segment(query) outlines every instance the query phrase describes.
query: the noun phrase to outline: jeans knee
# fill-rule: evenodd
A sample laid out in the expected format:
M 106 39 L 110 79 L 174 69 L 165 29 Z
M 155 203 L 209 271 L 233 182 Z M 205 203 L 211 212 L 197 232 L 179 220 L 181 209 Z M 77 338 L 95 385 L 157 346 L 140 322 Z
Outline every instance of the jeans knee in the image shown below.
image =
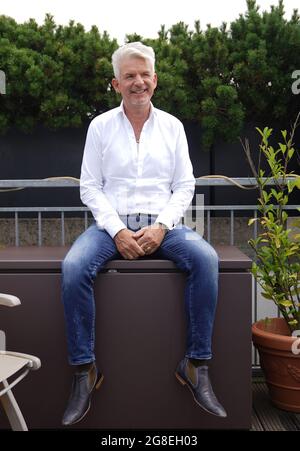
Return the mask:
M 219 266 L 219 258 L 217 253 L 213 247 L 208 243 L 205 242 L 205 245 L 200 248 L 197 253 L 196 260 L 199 266 L 203 268 L 208 268 L 217 271 Z
M 66 280 L 78 280 L 79 275 L 80 277 L 81 270 L 79 267 L 78 261 L 74 260 L 71 255 L 67 254 L 65 258 L 62 263 L 62 270 L 63 278 Z
M 217 253 L 213 247 L 211 246 L 210 245 L 210 249 L 209 251 L 210 257 L 209 257 L 211 261 L 211 262 L 213 265 L 218 267 L 219 265 L 219 257 Z

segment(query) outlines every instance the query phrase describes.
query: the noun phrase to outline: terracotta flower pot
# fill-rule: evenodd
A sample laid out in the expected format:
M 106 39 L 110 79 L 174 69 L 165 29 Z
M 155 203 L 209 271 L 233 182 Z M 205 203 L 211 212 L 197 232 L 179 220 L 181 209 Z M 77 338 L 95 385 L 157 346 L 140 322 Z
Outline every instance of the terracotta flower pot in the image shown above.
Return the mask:
M 261 366 L 264 372 L 270 395 L 272 402 L 279 408 L 290 411 L 300 413 L 300 354 L 296 354 L 292 352 L 292 344 L 297 338 L 290 335 L 288 327 L 284 319 L 280 318 L 272 318 L 267 323 L 264 319 L 253 324 L 252 329 L 253 342 L 259 353 Z

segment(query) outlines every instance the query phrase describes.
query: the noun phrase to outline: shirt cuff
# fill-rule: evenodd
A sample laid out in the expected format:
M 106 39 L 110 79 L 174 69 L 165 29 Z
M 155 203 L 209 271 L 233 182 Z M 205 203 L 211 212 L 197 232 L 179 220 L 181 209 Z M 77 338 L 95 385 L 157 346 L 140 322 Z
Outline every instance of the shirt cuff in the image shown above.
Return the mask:
M 162 214 L 160 216 L 159 214 L 155 221 L 155 223 L 160 223 L 166 226 L 167 230 L 171 230 L 173 227 L 174 226 L 173 221 L 166 217 Z
M 100 228 L 106 230 L 106 231 L 113 239 L 115 236 L 120 230 L 125 229 L 127 228 L 125 224 L 118 218 L 114 218 L 105 222 L 105 224 L 100 226 L 98 225 Z

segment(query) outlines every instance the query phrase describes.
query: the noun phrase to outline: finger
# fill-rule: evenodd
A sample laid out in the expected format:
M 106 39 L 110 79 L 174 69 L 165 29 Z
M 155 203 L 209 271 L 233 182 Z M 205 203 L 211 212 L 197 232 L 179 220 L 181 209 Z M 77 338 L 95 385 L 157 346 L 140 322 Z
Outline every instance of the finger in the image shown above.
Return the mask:
M 143 236 L 146 231 L 146 228 L 143 228 L 139 230 L 132 235 L 132 236 L 134 239 L 138 239 Z
M 139 238 L 139 239 L 135 241 L 140 247 L 143 247 L 144 246 L 146 242 L 144 237 L 143 237 Z
M 144 247 L 148 242 L 149 241 L 145 239 L 145 236 L 143 236 L 137 240 L 135 240 L 135 243 L 141 247 Z
M 136 251 L 138 256 L 144 256 L 146 252 L 145 253 L 145 249 L 139 246 Z
M 126 252 L 120 252 L 121 256 L 125 259 L 129 259 L 130 254 L 129 254 Z
M 124 247 L 121 248 L 123 249 L 118 249 L 119 252 L 124 259 L 131 259 L 135 258 L 135 252 L 128 246 Z
M 149 245 L 149 244 L 145 244 L 147 245 L 143 246 L 144 252 L 145 250 L 146 255 L 148 255 L 152 253 L 152 246 Z
M 131 252 L 126 252 L 126 257 L 123 257 L 128 260 L 132 260 L 137 258 L 137 255 L 135 253 Z
M 141 246 L 134 240 L 133 240 L 130 248 L 130 252 L 137 257 L 145 255 L 145 252 L 142 246 Z

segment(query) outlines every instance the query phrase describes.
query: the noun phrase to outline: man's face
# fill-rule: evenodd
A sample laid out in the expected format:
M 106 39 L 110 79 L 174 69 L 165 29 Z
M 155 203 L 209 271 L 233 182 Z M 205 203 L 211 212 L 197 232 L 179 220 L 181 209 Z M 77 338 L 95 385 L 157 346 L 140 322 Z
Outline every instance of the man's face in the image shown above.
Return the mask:
M 134 108 L 135 109 L 148 106 L 150 105 L 150 100 L 157 85 L 157 75 L 153 71 L 150 62 L 141 58 L 135 57 L 129 57 L 121 61 L 119 79 L 113 79 L 112 84 L 115 90 L 122 95 L 125 108 L 130 109 Z

